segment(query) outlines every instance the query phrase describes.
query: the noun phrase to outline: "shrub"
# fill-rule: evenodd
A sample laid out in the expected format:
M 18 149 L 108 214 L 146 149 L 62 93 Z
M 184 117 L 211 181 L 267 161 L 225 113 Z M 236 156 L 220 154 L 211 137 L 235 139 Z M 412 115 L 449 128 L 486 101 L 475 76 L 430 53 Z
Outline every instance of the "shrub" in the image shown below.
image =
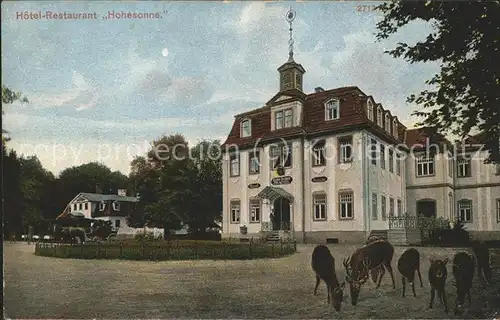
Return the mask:
M 463 222 L 457 219 L 453 224 L 453 227 L 450 227 L 449 221 L 441 218 L 441 221 L 426 224 L 430 228 L 426 230 L 428 236 L 421 239 L 424 244 L 428 244 L 442 246 L 452 246 L 459 247 L 468 246 L 470 243 L 470 238 L 469 233 L 466 228 Z
M 222 241 L 202 241 L 190 240 L 174 241 L 153 240 L 149 241 L 129 240 L 124 240 L 108 243 L 86 244 L 73 245 L 40 243 L 35 246 L 35 255 L 65 258 L 96 259 L 118 259 L 141 260 L 179 260 L 210 259 L 214 260 L 221 259 L 252 259 L 282 257 L 296 252 L 296 242 L 285 242 L 269 244 L 255 243 L 253 241 L 245 243 L 241 243 Z

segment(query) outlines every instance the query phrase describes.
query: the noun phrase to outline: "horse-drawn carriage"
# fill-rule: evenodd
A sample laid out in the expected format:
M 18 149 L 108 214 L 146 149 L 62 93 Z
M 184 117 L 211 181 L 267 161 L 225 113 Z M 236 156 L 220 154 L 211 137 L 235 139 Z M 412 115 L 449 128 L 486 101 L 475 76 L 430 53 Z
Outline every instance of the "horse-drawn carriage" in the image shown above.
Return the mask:
M 61 216 L 51 222 L 51 230 L 54 237 L 57 242 L 74 243 L 83 243 L 93 241 L 109 240 L 117 234 L 117 231 L 111 226 L 111 221 L 107 221 L 98 219 L 89 219 L 79 212 L 76 212 Z

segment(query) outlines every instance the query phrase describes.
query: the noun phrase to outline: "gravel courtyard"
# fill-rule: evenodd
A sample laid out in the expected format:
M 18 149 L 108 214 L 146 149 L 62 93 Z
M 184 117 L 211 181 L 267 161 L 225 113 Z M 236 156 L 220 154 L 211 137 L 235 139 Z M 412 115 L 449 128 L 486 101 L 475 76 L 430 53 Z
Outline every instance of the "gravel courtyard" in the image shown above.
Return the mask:
M 34 245 L 4 242 L 4 310 L 6 318 L 124 318 L 279 318 L 283 319 L 330 318 L 453 318 L 454 288 L 451 284 L 451 260 L 448 265 L 449 277 L 447 288 L 448 304 L 451 310 L 446 316 L 442 304 L 435 304 L 434 309 L 428 309 L 430 293 L 427 275 L 429 257 L 440 258 L 452 258 L 454 249 L 418 248 L 421 253 L 421 266 L 424 288 L 416 285 L 417 299 L 410 294 L 411 289 L 407 287 L 407 298 L 401 298 L 401 284 L 399 274 L 395 271 L 397 289 L 393 290 L 388 272 L 384 277 L 381 288 L 376 290 L 369 279 L 362 289 L 357 307 L 351 306 L 348 295 L 340 313 L 336 313 L 326 302 L 326 289 L 324 283 L 320 285 L 317 296 L 313 295 L 315 277 L 310 265 L 310 259 L 314 245 L 299 245 L 297 254 L 290 257 L 270 260 L 238 261 L 195 261 L 149 262 L 109 260 L 72 260 L 34 256 Z M 459 318 L 491 318 L 496 313 L 498 318 L 500 306 L 500 270 L 496 269 L 494 279 L 496 283 L 486 288 L 476 275 L 472 298 L 472 307 L 461 314 Z M 354 250 L 355 246 L 331 245 L 330 249 L 336 260 L 337 275 L 343 280 L 342 259 Z M 396 262 L 404 248 L 397 246 L 392 268 L 396 269 Z M 500 261 L 496 256 L 494 264 L 499 265 Z

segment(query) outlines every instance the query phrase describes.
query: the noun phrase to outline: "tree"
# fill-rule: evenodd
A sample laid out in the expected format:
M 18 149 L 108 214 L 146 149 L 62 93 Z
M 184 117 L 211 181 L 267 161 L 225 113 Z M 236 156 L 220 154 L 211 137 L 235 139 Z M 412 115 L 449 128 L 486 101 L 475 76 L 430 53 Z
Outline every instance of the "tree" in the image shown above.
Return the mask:
M 6 87 L 2 85 L 2 104 L 11 104 L 16 101 L 18 100 L 24 103 L 29 103 L 28 99 L 19 92 L 15 92 Z M 8 132 L 2 128 L 2 144 L 11 139 L 7 136 Z M 2 115 L 4 115 L 4 111 L 2 108 Z
M 396 48 L 387 52 L 395 58 L 403 57 L 411 63 L 417 62 L 436 61 L 441 63 L 440 73 L 425 82 L 436 89 L 425 90 L 417 95 L 413 94 L 408 97 L 408 102 L 423 106 L 423 111 L 413 112 L 424 119 L 419 125 L 435 126 L 443 133 L 452 133 L 464 138 L 473 130 L 485 132 L 485 147 L 491 153 L 488 161 L 500 163 L 499 139 L 500 135 L 500 70 L 498 66 L 500 53 L 500 1 L 475 1 L 453 2 L 429 1 L 396 1 L 382 4 L 378 8 L 384 15 L 383 20 L 377 24 L 377 41 L 385 39 L 394 34 L 401 28 L 411 22 L 419 19 L 432 23 L 434 30 L 424 41 L 411 46 L 405 43 L 399 43 Z
M 2 189 L 3 193 L 2 199 L 3 201 L 3 210 L 4 232 L 7 236 L 13 233 L 21 234 L 22 230 L 22 207 L 23 199 L 20 186 L 20 163 L 18 158 L 16 152 L 12 150 L 8 151 L 4 145 L 2 145 L 2 154 L 1 161 L 3 172 L 2 180 L 4 186 L 9 186 Z

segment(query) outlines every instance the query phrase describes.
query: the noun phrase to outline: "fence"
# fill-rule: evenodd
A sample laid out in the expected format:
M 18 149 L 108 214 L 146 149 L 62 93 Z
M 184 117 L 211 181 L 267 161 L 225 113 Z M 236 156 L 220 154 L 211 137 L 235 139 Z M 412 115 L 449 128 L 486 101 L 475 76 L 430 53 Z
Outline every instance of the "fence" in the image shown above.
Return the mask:
M 275 258 L 292 254 L 296 252 L 296 242 L 260 243 L 251 242 L 245 243 L 230 243 L 219 241 L 211 243 L 207 241 L 193 242 L 186 243 L 169 241 L 157 242 L 139 244 L 119 243 L 72 244 L 37 243 L 35 247 L 35 255 L 64 258 L 95 259 L 117 259 L 140 260 L 151 260 L 155 261 L 164 260 L 191 260 L 206 259 L 219 260 L 242 259 Z

